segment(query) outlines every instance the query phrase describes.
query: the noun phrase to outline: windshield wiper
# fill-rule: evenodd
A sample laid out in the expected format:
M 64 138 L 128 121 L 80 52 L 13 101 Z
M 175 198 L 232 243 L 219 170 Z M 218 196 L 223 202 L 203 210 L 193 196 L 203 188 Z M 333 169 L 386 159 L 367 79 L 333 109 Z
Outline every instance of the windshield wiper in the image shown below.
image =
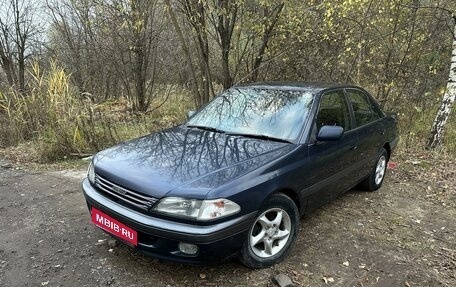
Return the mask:
M 220 133 L 225 133 L 225 131 L 212 127 L 207 126 L 191 125 L 186 125 L 186 127 L 193 128 L 195 128 L 203 130 L 215 132 Z
M 261 139 L 279 142 L 292 143 L 291 141 L 284 139 L 270 136 L 261 134 L 254 134 L 242 133 L 230 132 L 226 132 L 226 134 L 231 135 L 241 136 L 253 138 L 257 139 Z

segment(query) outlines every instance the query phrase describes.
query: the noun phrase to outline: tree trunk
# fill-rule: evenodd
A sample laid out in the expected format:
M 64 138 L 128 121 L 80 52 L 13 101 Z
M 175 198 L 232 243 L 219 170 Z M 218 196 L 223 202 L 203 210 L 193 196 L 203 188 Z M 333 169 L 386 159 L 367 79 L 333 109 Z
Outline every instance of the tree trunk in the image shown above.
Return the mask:
M 229 61 L 230 57 L 230 52 L 233 32 L 234 30 L 234 26 L 237 20 L 238 12 L 238 7 L 235 1 L 233 2 L 224 0 L 226 1 L 217 1 L 217 10 L 220 10 L 216 27 L 217 31 L 219 35 L 220 41 L 222 61 L 222 72 L 223 88 L 226 89 L 230 88 L 233 84 L 233 78 L 230 71 Z
M 165 0 L 165 4 L 173 25 L 176 31 L 178 38 L 181 43 L 181 47 L 184 53 L 187 62 L 190 68 L 190 72 L 192 81 L 192 87 L 196 106 L 202 106 L 198 101 L 202 97 L 198 88 L 198 82 L 196 74 L 196 69 L 193 64 L 192 59 L 192 55 L 187 44 L 182 31 L 178 23 L 177 18 L 172 8 L 169 0 Z
M 3 51 L 2 44 L 0 41 L 0 64 L 6 76 L 9 86 L 14 86 L 16 82 L 14 70 L 13 62 L 11 58 L 11 55 L 8 55 Z
M 26 27 L 21 29 L 21 22 L 24 21 L 24 16 L 20 15 L 20 10 L 18 0 L 13 5 L 15 15 L 16 43 L 17 50 L 18 56 L 17 54 L 18 70 L 18 78 L 19 90 L 21 93 L 25 92 L 25 60 L 26 40 L 29 35 L 27 35 Z
M 281 12 L 284 6 L 284 2 L 282 2 L 273 10 L 277 10 L 272 15 L 269 25 L 265 24 L 265 32 L 263 35 L 261 45 L 258 51 L 258 54 L 255 59 L 254 62 L 251 75 L 251 81 L 256 82 L 259 74 L 259 69 L 263 61 L 264 56 L 270 39 L 271 39 L 273 30 L 279 18 Z M 268 13 L 267 14 L 265 10 L 265 17 L 267 17 Z
M 456 16 L 454 16 L 455 23 L 454 27 L 453 38 L 453 42 L 449 78 L 447 83 L 447 87 L 440 106 L 434 121 L 426 147 L 431 149 L 439 147 L 442 145 L 446 124 L 448 120 L 453 105 L 455 100 L 456 94 Z
M 146 78 L 145 80 L 144 65 L 144 49 L 142 41 L 140 40 L 138 35 L 138 39 L 136 42 L 136 46 L 134 51 L 135 57 L 135 61 L 133 71 L 134 69 L 135 79 L 134 77 L 135 83 L 135 89 L 136 105 L 135 109 L 139 111 L 143 111 L 143 112 L 147 111 L 148 106 L 146 104 L 145 84 Z
M 19 90 L 21 93 L 25 92 L 25 55 L 24 57 L 25 51 L 25 46 L 21 46 L 18 53 L 18 78 Z
M 196 103 L 198 107 L 208 102 L 213 93 L 212 77 L 209 60 L 210 60 L 209 53 L 209 49 L 208 32 L 206 16 L 206 8 L 204 2 L 197 0 L 186 0 L 181 3 L 187 19 L 190 23 L 194 32 L 197 49 L 197 58 L 200 75 L 198 75 L 198 88 L 199 92 L 197 95 Z
M 202 90 L 201 88 L 202 94 L 201 101 L 200 105 L 207 103 L 212 95 L 213 88 L 212 87 L 212 76 L 210 66 L 208 31 L 206 19 L 206 9 L 203 2 L 198 1 L 195 9 L 198 21 L 194 27 L 196 34 L 200 55 L 199 57 L 200 61 L 200 69 L 202 73 Z

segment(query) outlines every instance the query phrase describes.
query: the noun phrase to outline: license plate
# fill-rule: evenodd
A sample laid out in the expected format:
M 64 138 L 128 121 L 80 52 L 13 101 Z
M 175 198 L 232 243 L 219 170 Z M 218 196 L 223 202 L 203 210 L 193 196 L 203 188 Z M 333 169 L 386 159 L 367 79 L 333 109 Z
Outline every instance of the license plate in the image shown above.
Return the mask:
M 137 240 L 138 236 L 136 231 L 122 223 L 111 217 L 107 215 L 93 207 L 91 208 L 92 214 L 91 218 L 93 223 L 97 226 L 121 239 L 125 240 L 127 242 L 137 246 Z

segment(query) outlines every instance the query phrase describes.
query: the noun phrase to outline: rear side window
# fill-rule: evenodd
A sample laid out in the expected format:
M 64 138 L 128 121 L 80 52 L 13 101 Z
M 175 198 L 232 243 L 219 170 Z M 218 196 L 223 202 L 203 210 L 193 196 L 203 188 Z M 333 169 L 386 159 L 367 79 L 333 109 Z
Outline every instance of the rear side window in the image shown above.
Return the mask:
M 378 119 L 383 116 L 382 112 L 373 104 L 366 94 L 359 90 L 347 89 L 348 97 L 353 109 L 356 123 L 357 127 L 362 126 Z
M 323 125 L 335 125 L 340 126 L 344 128 L 344 130 L 351 130 L 350 120 L 350 116 L 347 104 L 342 90 L 338 90 L 336 91 L 331 91 L 323 95 L 320 101 L 320 106 L 317 115 L 316 122 L 318 131 Z

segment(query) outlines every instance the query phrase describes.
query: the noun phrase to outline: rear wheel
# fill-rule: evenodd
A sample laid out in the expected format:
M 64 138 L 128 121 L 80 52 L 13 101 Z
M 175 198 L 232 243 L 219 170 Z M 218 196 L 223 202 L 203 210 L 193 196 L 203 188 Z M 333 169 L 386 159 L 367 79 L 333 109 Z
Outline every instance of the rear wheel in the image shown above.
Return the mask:
M 375 191 L 379 189 L 382 185 L 386 172 L 388 157 L 387 151 L 383 148 L 382 149 L 374 167 L 373 168 L 370 175 L 363 181 L 361 182 L 360 186 L 364 189 L 370 191 Z
M 289 250 L 296 238 L 299 227 L 299 213 L 297 208 L 293 201 L 284 194 L 279 193 L 271 196 L 263 205 L 249 230 L 248 235 L 241 251 L 241 261 L 247 266 L 251 268 L 264 268 L 275 264 L 281 261 Z

